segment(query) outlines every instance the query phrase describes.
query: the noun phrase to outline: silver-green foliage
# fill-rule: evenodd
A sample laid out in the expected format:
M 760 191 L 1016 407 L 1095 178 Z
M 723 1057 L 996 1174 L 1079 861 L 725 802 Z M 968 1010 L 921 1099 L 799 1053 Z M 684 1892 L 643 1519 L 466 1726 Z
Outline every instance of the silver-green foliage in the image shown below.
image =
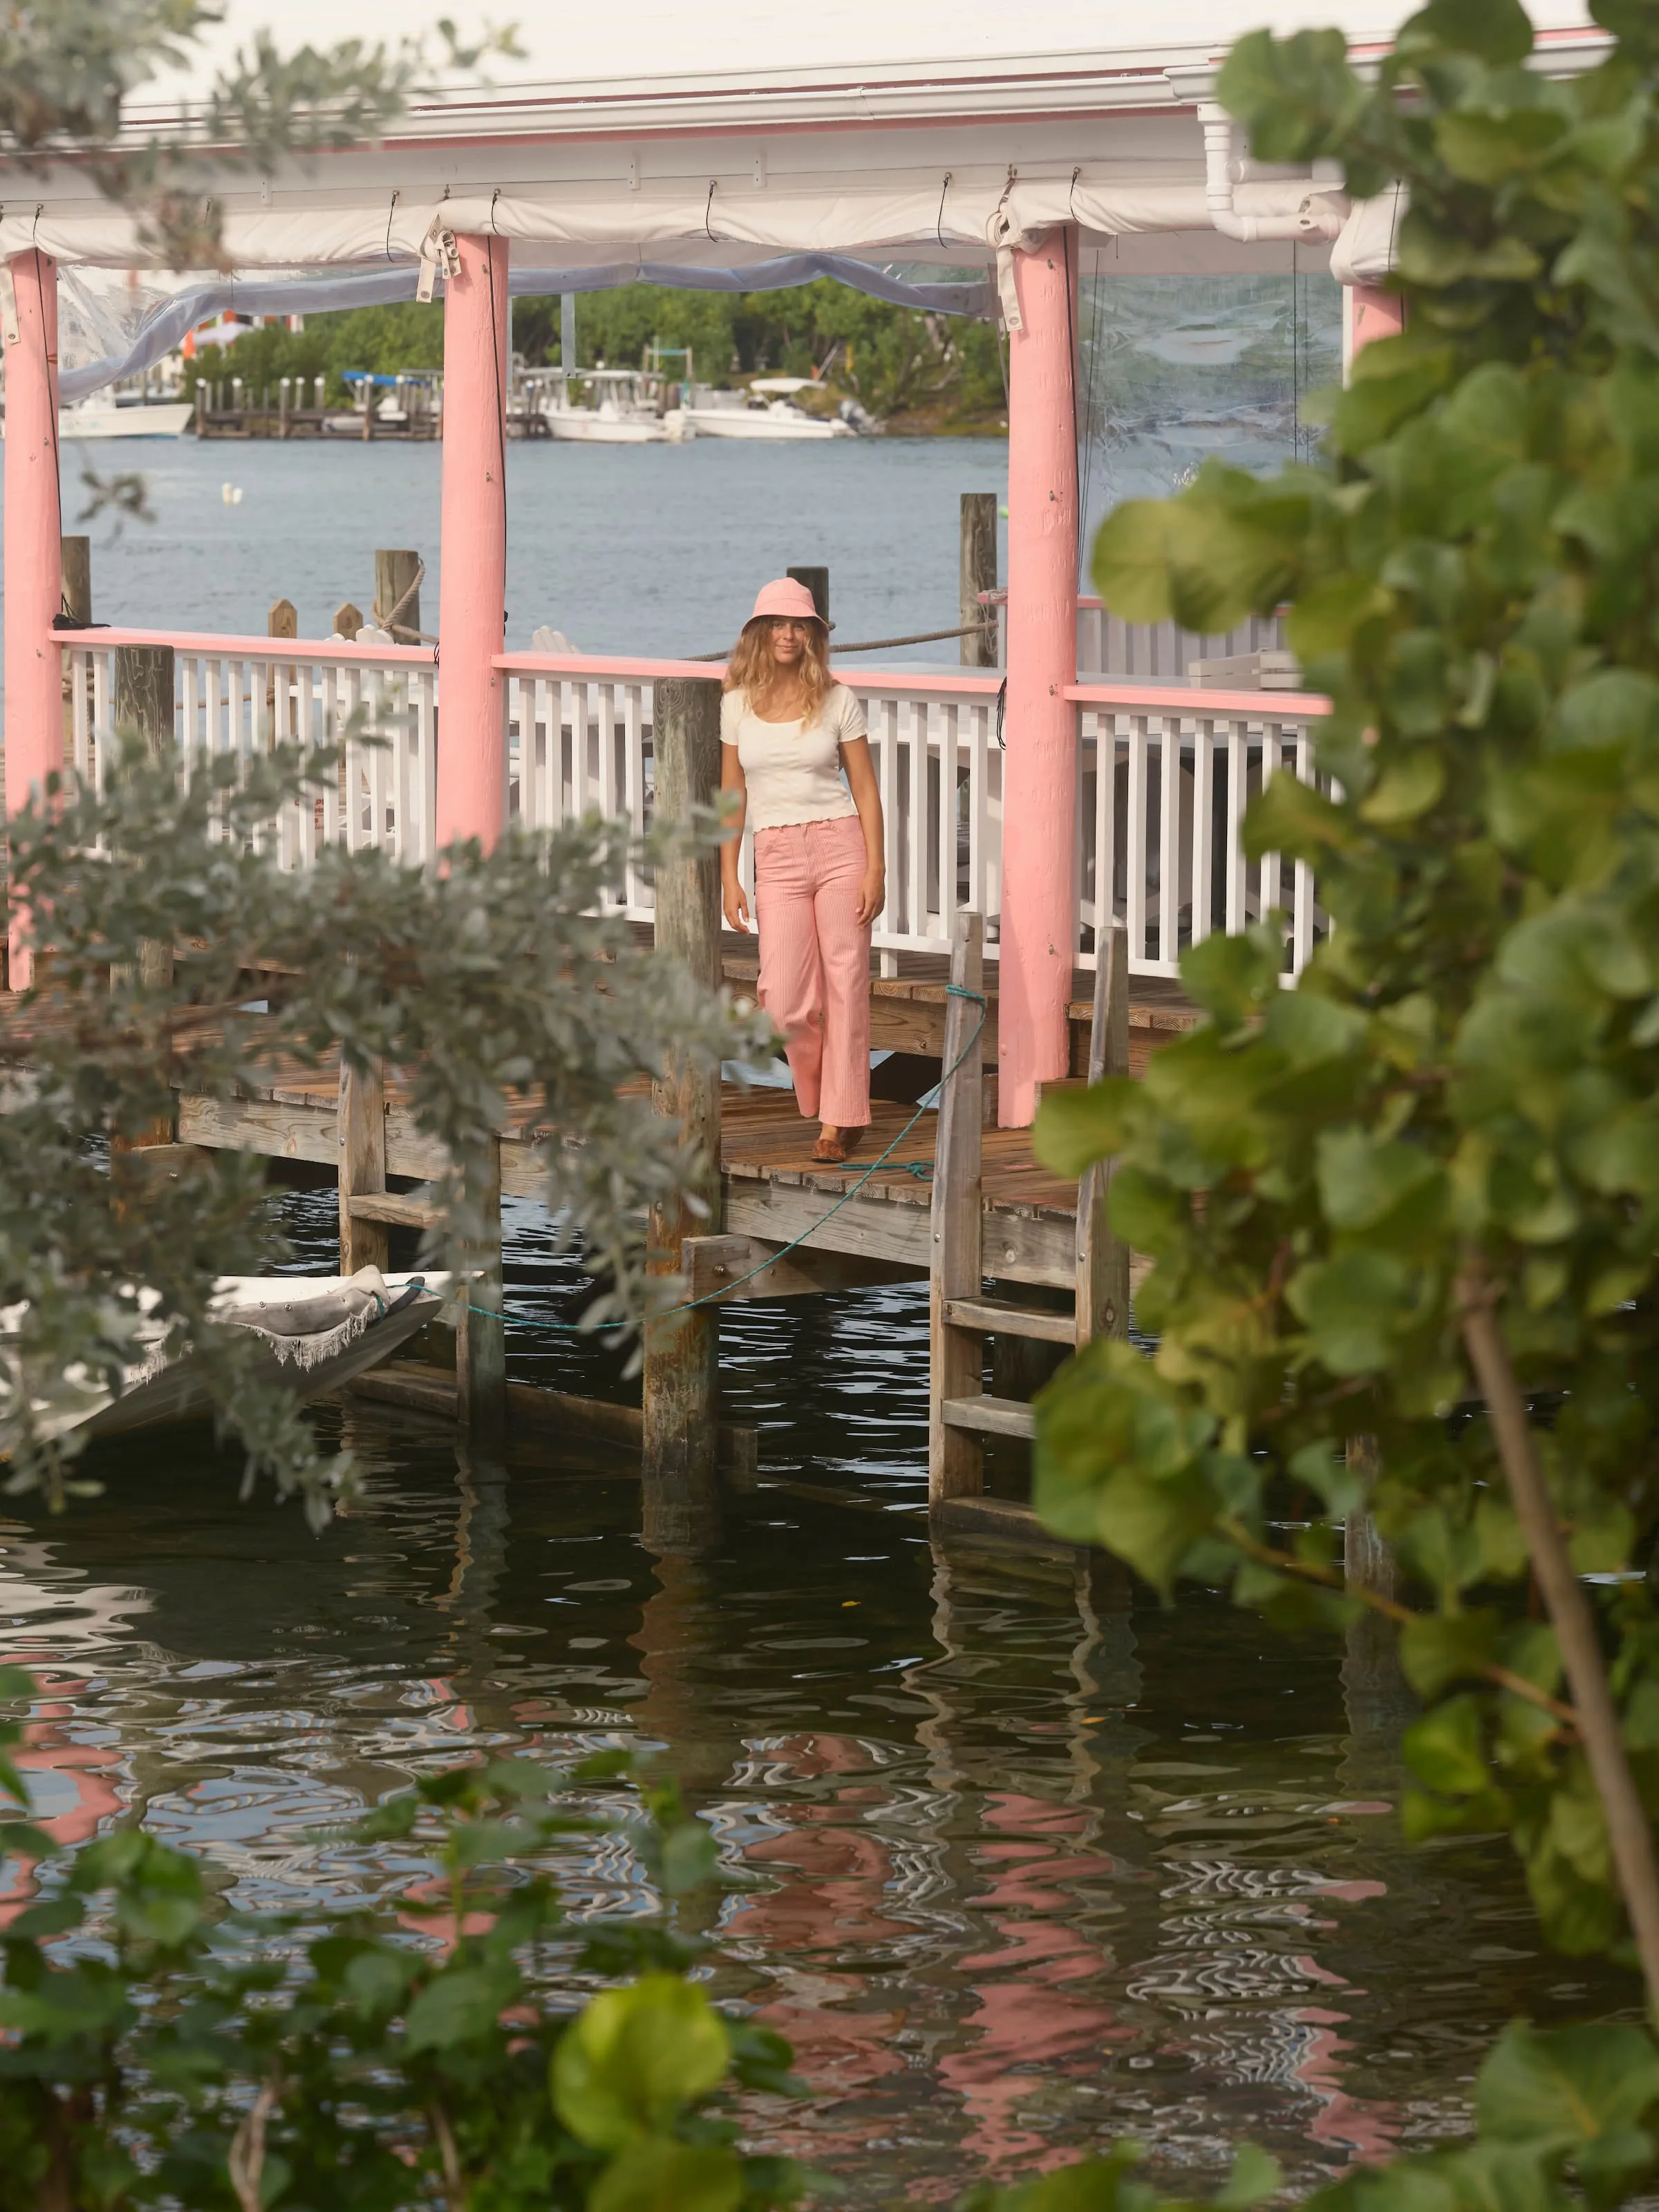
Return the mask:
M 276 1069 L 335 1053 L 404 1068 L 411 1120 L 447 1153 L 447 1244 L 463 1258 L 485 1230 L 477 1206 L 511 1093 L 543 1124 L 546 1202 L 581 1235 L 604 1287 L 586 1318 L 625 1323 L 647 1308 L 645 1211 L 692 1186 L 699 1165 L 676 1123 L 653 1112 L 649 1085 L 671 1054 L 744 1058 L 759 1048 L 760 1025 L 695 985 L 681 964 L 642 945 L 600 894 L 621 878 L 632 848 L 626 828 L 592 818 L 546 835 L 510 832 L 492 852 L 459 842 L 429 871 L 331 845 L 305 874 L 281 870 L 262 848 L 275 813 L 334 799 L 335 760 L 276 750 L 246 773 L 230 760 L 201 760 L 184 780 L 134 745 L 116 752 L 102 793 L 56 787 L 11 823 L 12 888 L 45 956 L 0 1030 L 0 1307 L 21 1307 L 0 1370 L 0 1451 L 13 1460 L 12 1489 L 60 1479 L 56 1455 L 41 1444 L 42 1413 L 71 1406 L 131 1364 L 141 1318 L 189 1338 L 207 1356 L 221 1417 L 263 1468 L 322 1510 L 342 1464 L 319 1462 L 306 1421 L 279 1389 L 261 1383 L 243 1332 L 213 1329 L 208 1310 L 215 1276 L 267 1267 L 277 1249 L 260 1160 L 230 1151 L 194 1153 L 174 1178 L 153 1177 L 132 1145 L 172 1118 L 179 1089 L 211 1101 L 270 1085 Z M 632 859 L 647 868 L 675 844 L 665 832 Z M 177 947 L 170 975 L 145 948 Z M 153 1314 L 141 1315 L 140 1291 L 160 1295 Z

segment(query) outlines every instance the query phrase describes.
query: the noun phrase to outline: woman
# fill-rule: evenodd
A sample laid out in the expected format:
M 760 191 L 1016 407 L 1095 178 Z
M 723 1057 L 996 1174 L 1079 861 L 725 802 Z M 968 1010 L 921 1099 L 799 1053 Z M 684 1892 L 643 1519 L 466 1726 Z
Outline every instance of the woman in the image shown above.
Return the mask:
M 723 908 L 728 927 L 747 932 L 750 906 L 738 874 L 740 834 L 745 820 L 755 833 L 756 914 L 760 936 L 760 1000 L 783 1034 L 800 1112 L 823 1122 L 812 1159 L 841 1163 L 855 1149 L 870 1121 L 869 930 L 884 902 L 884 821 L 861 707 L 850 691 L 830 678 L 826 627 L 804 584 L 781 580 L 764 586 L 730 660 L 722 704 L 722 793 L 733 794 L 738 832 L 721 847 Z

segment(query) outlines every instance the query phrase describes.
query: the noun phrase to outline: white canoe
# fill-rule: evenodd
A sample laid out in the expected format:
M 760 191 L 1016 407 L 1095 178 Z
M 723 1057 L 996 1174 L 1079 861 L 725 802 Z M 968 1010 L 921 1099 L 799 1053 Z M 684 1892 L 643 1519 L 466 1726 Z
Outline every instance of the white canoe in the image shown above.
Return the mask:
M 453 1278 L 443 1270 L 385 1275 L 371 1266 L 349 1277 L 298 1276 L 227 1277 L 216 1285 L 215 1316 L 221 1323 L 246 1328 L 260 1340 L 268 1376 L 307 1401 L 335 1389 L 389 1358 L 443 1310 Z M 88 1370 L 67 1375 L 74 1401 L 42 1410 L 40 1429 L 50 1437 L 78 1430 L 90 1438 L 121 1435 L 198 1418 L 211 1407 L 200 1360 L 189 1345 L 169 1351 L 158 1333 L 154 1352 L 125 1369 L 118 1394 Z M 16 1326 L 15 1310 L 0 1317 L 0 1359 L 5 1358 L 5 1323 Z

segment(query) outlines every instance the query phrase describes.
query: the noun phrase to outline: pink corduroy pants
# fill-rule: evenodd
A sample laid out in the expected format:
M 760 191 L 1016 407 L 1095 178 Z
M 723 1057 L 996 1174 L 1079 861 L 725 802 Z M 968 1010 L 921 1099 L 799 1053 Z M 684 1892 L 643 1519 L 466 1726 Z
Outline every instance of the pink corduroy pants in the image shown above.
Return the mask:
M 856 816 L 761 830 L 755 836 L 756 914 L 759 934 L 761 1004 L 783 1034 L 800 1113 L 837 1128 L 861 1127 L 870 1123 L 870 928 L 855 916 L 866 862 L 863 832 Z

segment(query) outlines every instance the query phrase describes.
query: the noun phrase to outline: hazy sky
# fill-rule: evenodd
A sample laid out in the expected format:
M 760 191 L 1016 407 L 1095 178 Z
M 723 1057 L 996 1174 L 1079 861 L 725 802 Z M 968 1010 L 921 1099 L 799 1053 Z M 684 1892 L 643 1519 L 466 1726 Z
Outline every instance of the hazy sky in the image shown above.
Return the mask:
M 213 50 L 232 46 L 263 24 L 276 27 L 283 46 L 331 43 L 345 36 L 390 40 L 448 13 L 467 31 L 488 20 L 514 24 L 527 59 L 496 66 L 497 81 L 549 81 L 780 67 L 875 67 L 885 63 L 1049 51 L 1132 49 L 1150 39 L 1224 44 L 1239 33 L 1267 20 L 1281 27 L 1341 20 L 1356 33 L 1379 30 L 1412 12 L 1413 0 L 1164 0 L 1154 9 L 1142 0 L 627 0 L 623 6 L 549 6 L 546 0 L 417 0 L 414 8 L 390 0 L 228 0 L 226 25 L 212 37 Z M 1534 20 L 1557 23 L 1582 21 L 1585 11 L 1575 0 L 1533 0 Z

